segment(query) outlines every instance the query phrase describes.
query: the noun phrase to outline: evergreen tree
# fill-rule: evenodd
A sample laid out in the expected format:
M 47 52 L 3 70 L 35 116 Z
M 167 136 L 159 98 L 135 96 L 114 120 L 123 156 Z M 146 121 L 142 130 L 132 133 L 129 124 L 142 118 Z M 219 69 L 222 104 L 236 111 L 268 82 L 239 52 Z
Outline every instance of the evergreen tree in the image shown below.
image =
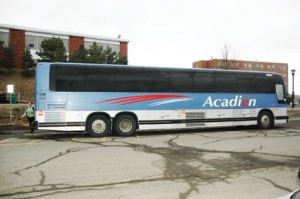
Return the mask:
M 95 41 L 90 47 L 91 48 L 87 49 L 82 45 L 77 49 L 73 52 L 75 53 L 70 57 L 70 62 L 79 63 L 88 63 L 109 64 L 116 64 L 127 65 L 128 61 L 126 56 L 123 56 L 116 52 L 111 49 L 113 48 L 108 47 L 104 50 L 103 46 L 98 45 Z
M 111 50 L 113 49 L 109 47 L 106 47 L 108 48 L 104 51 L 106 59 L 106 64 L 115 64 L 117 63 L 117 59 L 118 57 L 116 52 Z
M 88 53 L 87 49 L 83 46 L 85 45 L 80 45 L 80 47 L 74 51 L 73 55 L 70 58 L 70 62 L 79 63 L 87 63 L 87 59 Z
M 35 64 L 32 56 L 30 52 L 30 49 L 27 47 L 25 50 L 23 57 L 23 68 L 27 71 L 31 70 L 33 69 Z
M 4 50 L 4 41 L 1 41 L 0 39 L 0 67 L 4 67 L 4 62 L 3 64 L 4 60 L 4 56 L 3 58 L 4 54 L 3 56 Z
M 104 53 L 103 46 L 98 45 L 95 41 L 91 47 L 90 45 L 89 54 L 87 60 L 88 63 L 95 63 L 104 64 L 106 60 L 105 51 Z
M 49 39 L 45 39 L 45 40 L 41 42 L 41 50 L 36 52 L 36 54 L 42 59 L 39 59 L 39 61 L 54 62 L 65 62 L 67 61 L 67 57 L 66 50 L 63 43 L 62 39 L 52 37 L 54 38 Z
M 35 70 L 34 72 L 34 68 L 35 64 L 32 56 L 30 52 L 30 49 L 27 47 L 25 50 L 23 57 L 23 68 L 26 70 L 22 72 L 23 76 L 30 77 L 34 76 Z
M 13 48 L 12 48 L 9 46 L 5 48 L 3 48 L 3 54 L 2 59 L 4 59 L 0 62 L 2 63 L 2 67 L 4 67 L 8 69 L 10 73 L 15 66 L 15 60 L 14 62 L 15 54 Z
M 116 64 L 125 65 L 129 64 L 128 63 L 127 56 L 122 56 L 119 51 L 118 56 L 116 62 Z
M 0 48 L 4 48 L 4 44 L 5 42 L 1 40 L 0 41 Z

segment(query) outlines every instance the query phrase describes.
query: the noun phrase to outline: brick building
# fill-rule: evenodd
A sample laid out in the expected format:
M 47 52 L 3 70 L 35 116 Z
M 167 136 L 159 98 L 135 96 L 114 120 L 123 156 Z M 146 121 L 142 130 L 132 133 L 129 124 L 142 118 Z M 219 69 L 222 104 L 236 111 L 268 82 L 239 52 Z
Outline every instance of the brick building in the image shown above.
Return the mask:
M 286 85 L 286 88 L 288 88 L 288 64 L 286 63 L 278 63 L 270 62 L 254 61 L 234 60 L 214 59 L 210 59 L 212 60 L 202 60 L 194 62 L 193 63 L 193 68 L 201 68 L 218 69 L 239 70 L 259 71 L 263 71 L 279 73 L 280 74 L 284 77 Z
M 95 42 L 106 49 L 106 47 L 112 47 L 113 51 L 120 52 L 121 55 L 126 55 L 128 59 L 128 44 L 129 40 L 118 37 L 114 38 L 110 37 L 105 37 L 93 35 L 55 31 L 24 27 L 4 24 L 0 24 L 0 40 L 4 41 L 4 45 L 10 45 L 14 49 L 15 55 L 15 63 L 17 68 L 22 68 L 22 60 L 26 47 L 29 47 L 34 60 L 36 60 L 39 58 L 35 52 L 40 50 L 40 46 L 42 41 L 53 37 L 62 39 L 68 55 L 72 55 L 75 49 L 79 48 L 80 45 L 84 45 L 87 49 Z

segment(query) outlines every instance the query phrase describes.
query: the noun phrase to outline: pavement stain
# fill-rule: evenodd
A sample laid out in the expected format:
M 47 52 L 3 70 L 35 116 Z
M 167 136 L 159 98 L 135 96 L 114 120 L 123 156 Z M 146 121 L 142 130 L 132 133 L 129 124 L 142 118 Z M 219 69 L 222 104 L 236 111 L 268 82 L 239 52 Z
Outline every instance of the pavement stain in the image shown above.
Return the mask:
M 188 184 L 188 189 L 183 192 L 178 192 L 178 198 L 185 199 L 189 197 L 193 192 L 200 193 L 198 187 L 203 184 L 212 184 L 218 182 L 224 182 L 230 184 L 230 179 L 238 177 L 246 172 L 251 175 L 259 170 L 268 170 L 272 168 L 287 167 L 294 169 L 299 169 L 300 161 L 300 156 L 291 156 L 270 154 L 259 152 L 263 147 L 262 145 L 248 152 L 223 151 L 217 150 L 207 150 L 196 147 L 182 146 L 177 143 L 181 136 L 179 135 L 172 135 L 173 137 L 168 139 L 164 142 L 168 147 L 155 147 L 144 144 L 131 143 L 126 138 L 122 139 L 113 138 L 112 140 L 103 142 L 87 141 L 81 142 L 76 139 L 71 141 L 79 143 L 89 144 L 93 146 L 71 148 L 61 152 L 56 155 L 45 160 L 39 163 L 14 172 L 17 175 L 21 177 L 22 173 L 30 169 L 36 168 L 53 160 L 73 153 L 80 152 L 94 148 L 101 147 L 126 147 L 138 152 L 160 155 L 161 159 L 159 164 L 155 163 L 152 164 L 162 170 L 162 176 L 157 177 L 140 179 L 101 184 L 82 185 L 62 184 L 47 184 L 46 181 L 47 176 L 43 171 L 39 171 L 40 175 L 40 183 L 35 185 L 20 187 L 18 189 L 23 191 L 12 193 L 1 193 L 0 197 L 9 197 L 22 196 L 22 198 L 31 198 L 76 191 L 111 189 L 119 185 L 166 181 L 181 182 Z M 229 139 L 240 139 L 251 138 L 257 136 L 262 136 L 262 133 L 266 137 L 275 136 L 284 136 L 288 137 L 293 136 L 299 136 L 298 132 L 289 130 L 276 135 L 264 131 L 260 134 L 251 132 L 248 135 L 237 138 L 227 138 L 205 136 L 217 140 L 205 143 L 202 145 L 225 141 Z M 287 191 L 292 190 L 277 184 L 269 179 L 252 176 L 270 183 L 275 187 Z M 56 141 L 64 141 L 63 139 L 47 137 L 47 139 L 52 139 Z M 106 143 L 113 143 L 113 145 L 106 145 Z

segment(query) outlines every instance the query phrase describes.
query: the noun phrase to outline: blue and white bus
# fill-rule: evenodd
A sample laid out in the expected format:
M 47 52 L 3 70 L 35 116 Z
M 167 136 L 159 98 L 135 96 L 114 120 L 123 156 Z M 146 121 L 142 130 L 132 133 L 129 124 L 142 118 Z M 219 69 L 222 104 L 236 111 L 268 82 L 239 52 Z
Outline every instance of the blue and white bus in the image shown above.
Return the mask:
M 267 129 L 274 125 L 288 122 L 285 96 L 286 96 L 284 80 L 281 75 L 270 72 L 254 72 L 223 70 L 193 69 L 110 65 L 63 63 L 37 63 L 35 91 L 36 102 L 36 125 L 39 129 L 59 131 L 87 131 L 91 136 L 98 137 L 105 136 L 111 132 L 117 135 L 126 136 L 133 135 L 136 130 L 175 129 L 185 129 L 240 126 L 257 125 L 261 128 Z

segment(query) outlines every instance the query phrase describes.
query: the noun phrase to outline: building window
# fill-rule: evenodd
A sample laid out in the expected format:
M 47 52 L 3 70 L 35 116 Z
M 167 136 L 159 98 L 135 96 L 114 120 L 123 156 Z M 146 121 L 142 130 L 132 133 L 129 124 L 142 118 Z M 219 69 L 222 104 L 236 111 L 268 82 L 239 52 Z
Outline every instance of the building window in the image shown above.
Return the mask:
M 219 62 L 217 64 L 218 67 L 221 67 L 221 64 L 223 63 Z
M 39 50 L 38 47 L 38 41 L 37 36 L 27 35 L 25 37 L 25 42 L 26 48 L 29 47 L 30 49 Z
M 28 47 L 33 50 L 37 50 L 37 51 L 41 50 L 41 44 L 44 40 L 49 39 L 53 38 L 52 37 L 48 37 L 32 35 L 26 35 L 25 38 L 25 43 L 26 47 Z M 66 50 L 66 52 L 69 52 L 69 40 L 67 39 L 62 39 L 64 46 Z
M 264 69 L 264 65 L 262 63 L 260 66 L 261 71 L 262 70 Z
M 244 63 L 244 69 L 247 69 L 247 63 Z
M 255 67 L 256 70 L 259 70 L 259 64 L 256 64 Z
M 275 65 L 272 65 L 272 69 L 274 72 L 275 69 Z
M 120 45 L 112 44 L 108 44 L 108 47 L 112 48 L 112 51 L 119 53 L 120 51 Z
M 7 46 L 9 45 L 9 41 L 10 37 L 9 36 L 9 32 L 2 32 L 0 29 L 0 40 L 4 42 L 5 43 L 2 45 Z
M 286 71 L 286 65 L 283 65 L 283 71 Z
M 112 49 L 112 51 L 114 51 L 118 53 L 120 52 L 120 45 L 118 44 L 110 43 L 106 43 L 97 41 L 87 40 L 88 41 L 84 41 L 84 46 L 85 48 L 90 49 L 90 48 L 93 44 L 94 42 L 98 45 L 103 47 L 103 50 L 106 50 L 108 47 Z
M 63 43 L 67 53 L 69 53 L 69 39 L 62 39 Z
M 271 66 L 269 65 L 267 65 L 267 69 L 270 70 L 271 68 Z
M 248 64 L 248 66 L 251 70 L 252 68 L 252 64 Z

